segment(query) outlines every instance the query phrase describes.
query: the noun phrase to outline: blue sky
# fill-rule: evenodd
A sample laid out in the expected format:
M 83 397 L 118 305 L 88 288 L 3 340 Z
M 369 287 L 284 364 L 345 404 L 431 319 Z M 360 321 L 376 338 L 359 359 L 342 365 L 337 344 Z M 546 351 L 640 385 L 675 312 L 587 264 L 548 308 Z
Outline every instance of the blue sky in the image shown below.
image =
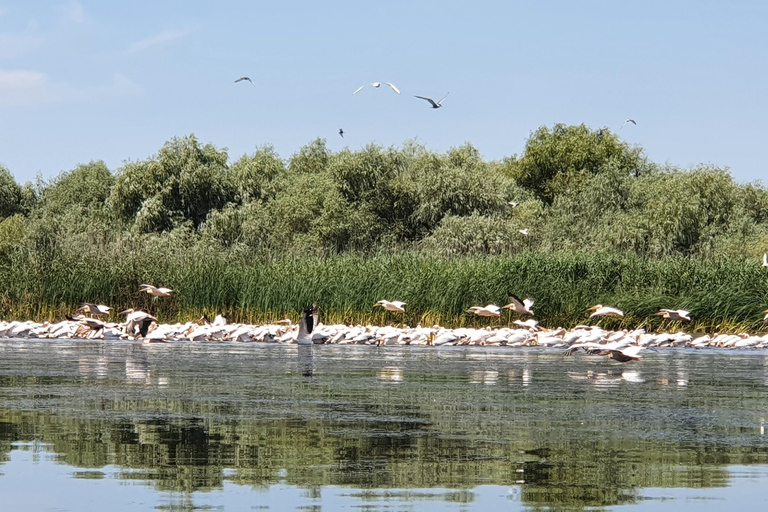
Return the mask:
M 39 175 L 47 180 L 84 162 L 101 159 L 115 172 L 125 161 L 147 159 L 172 137 L 193 133 L 201 140 L 228 149 L 231 161 L 268 143 L 285 159 L 316 137 L 326 138 L 329 149 L 360 148 L 370 143 L 396 147 L 411 138 L 438 152 L 471 141 L 488 160 L 521 153 L 532 130 L 559 122 L 611 128 L 629 143 L 641 145 L 651 160 L 687 168 L 704 163 L 729 168 L 739 182 L 762 179 L 766 170 L 763 147 L 768 138 L 764 117 L 768 103 L 768 2 L 691 0 L 643 1 L 412 1 L 361 2 L 145 1 L 117 2 L 0 0 L 0 162 L 22 183 Z M 392 81 L 403 93 L 399 96 L 389 89 L 367 87 L 353 96 L 358 86 L 375 81 Z M 440 97 L 450 91 L 442 109 L 434 110 L 413 95 Z M 232 82 L 246 74 L 256 85 Z M 637 125 L 620 128 L 626 118 L 636 119 Z

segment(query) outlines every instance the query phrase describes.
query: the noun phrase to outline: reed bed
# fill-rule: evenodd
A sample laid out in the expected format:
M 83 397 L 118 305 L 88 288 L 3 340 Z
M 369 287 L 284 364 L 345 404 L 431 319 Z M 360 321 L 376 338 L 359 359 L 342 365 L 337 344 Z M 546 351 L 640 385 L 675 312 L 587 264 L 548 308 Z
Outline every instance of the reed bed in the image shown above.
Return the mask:
M 182 321 L 226 311 L 231 321 L 258 323 L 289 317 L 295 320 L 303 304 L 320 303 L 325 323 L 392 323 L 453 326 L 508 325 L 516 318 L 505 312 L 501 318 L 479 318 L 465 312 L 470 305 L 506 304 L 508 292 L 536 298 L 535 315 L 542 325 L 570 327 L 588 321 L 587 308 L 597 303 L 619 307 L 627 313 L 623 319 L 602 319 L 600 324 L 612 328 L 681 329 L 680 324 L 662 324 L 654 314 L 660 307 L 689 309 L 693 320 L 687 331 L 761 331 L 763 312 L 768 306 L 768 271 L 753 261 L 700 260 L 689 258 L 645 259 L 632 254 L 542 253 L 527 252 L 509 256 L 482 256 L 447 258 L 416 253 L 272 259 L 233 253 L 208 252 L 198 248 L 156 255 L 149 251 L 125 254 L 109 259 L 64 254 L 46 262 L 19 258 L 0 270 L 3 285 L 0 312 L 3 319 L 56 320 L 86 301 L 111 305 L 116 312 L 131 307 L 150 310 L 163 322 Z M 139 284 L 146 282 L 175 289 L 171 298 L 154 299 L 138 292 Z M 406 314 L 398 315 L 371 307 L 379 299 L 407 301 Z

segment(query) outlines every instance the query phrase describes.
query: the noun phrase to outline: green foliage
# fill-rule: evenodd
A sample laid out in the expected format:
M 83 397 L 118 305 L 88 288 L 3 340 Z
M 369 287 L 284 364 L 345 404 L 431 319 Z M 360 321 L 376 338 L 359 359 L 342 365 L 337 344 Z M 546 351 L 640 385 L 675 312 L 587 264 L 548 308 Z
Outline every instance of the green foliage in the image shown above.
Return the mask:
M 8 217 L 13 215 L 22 211 L 22 190 L 16 182 L 9 170 L 0 165 L 0 218 Z

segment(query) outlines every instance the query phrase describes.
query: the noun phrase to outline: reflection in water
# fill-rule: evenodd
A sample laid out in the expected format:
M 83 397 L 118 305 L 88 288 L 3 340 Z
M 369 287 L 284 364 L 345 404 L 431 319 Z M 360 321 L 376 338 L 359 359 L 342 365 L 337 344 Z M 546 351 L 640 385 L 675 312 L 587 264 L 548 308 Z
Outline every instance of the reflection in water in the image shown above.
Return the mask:
M 151 482 L 155 493 L 180 493 L 161 508 L 179 510 L 217 505 L 211 496 L 237 496 L 231 489 L 247 487 L 269 496 L 291 496 L 291 506 L 334 508 L 335 499 L 383 509 L 398 503 L 439 502 L 467 508 L 489 509 L 500 500 L 534 508 L 644 506 L 643 489 L 726 488 L 733 484 L 729 464 L 768 464 L 764 354 L 678 351 L 650 354 L 640 362 L 624 364 L 590 356 L 564 358 L 559 351 L 498 349 L 446 349 L 249 345 L 242 344 L 174 345 L 82 342 L 30 343 L 11 340 L 0 342 L 0 458 L 15 463 L 17 454 L 38 451 L 68 470 L 66 478 L 106 486 L 111 482 Z M 0 486 L 12 472 L 0 465 Z

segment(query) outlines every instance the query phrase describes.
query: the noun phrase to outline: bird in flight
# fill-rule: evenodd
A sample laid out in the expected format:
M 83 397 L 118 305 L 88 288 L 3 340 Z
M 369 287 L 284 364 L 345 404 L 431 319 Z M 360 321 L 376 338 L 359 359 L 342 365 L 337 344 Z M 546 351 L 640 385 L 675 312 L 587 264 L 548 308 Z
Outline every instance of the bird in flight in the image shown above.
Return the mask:
M 374 82 L 370 84 L 375 88 L 379 88 L 382 85 L 386 85 L 390 87 L 392 90 L 398 94 L 401 94 L 399 90 L 394 84 L 387 82 Z M 364 88 L 365 84 L 356 89 L 353 93 L 353 95 L 358 93 L 359 92 Z
M 255 85 L 250 78 L 246 76 L 244 76 L 235 80 L 234 83 L 237 83 L 243 81 L 247 81 L 251 83 L 255 88 Z
M 519 232 L 523 235 L 527 236 L 529 233 L 529 229 L 527 228 L 523 228 L 525 229 L 520 229 Z
M 438 101 L 436 102 L 432 99 L 427 97 L 419 96 L 414 96 L 417 98 L 425 100 L 429 102 L 432 106 L 434 109 L 441 108 L 443 100 L 447 97 L 449 93 L 446 93 L 446 95 Z
M 633 125 L 637 125 L 636 121 L 632 119 L 626 119 L 622 125 L 621 128 L 628 123 L 632 123 Z
M 344 133 L 343 129 L 340 128 L 338 134 L 339 132 L 339 134 L 342 138 L 344 137 Z

